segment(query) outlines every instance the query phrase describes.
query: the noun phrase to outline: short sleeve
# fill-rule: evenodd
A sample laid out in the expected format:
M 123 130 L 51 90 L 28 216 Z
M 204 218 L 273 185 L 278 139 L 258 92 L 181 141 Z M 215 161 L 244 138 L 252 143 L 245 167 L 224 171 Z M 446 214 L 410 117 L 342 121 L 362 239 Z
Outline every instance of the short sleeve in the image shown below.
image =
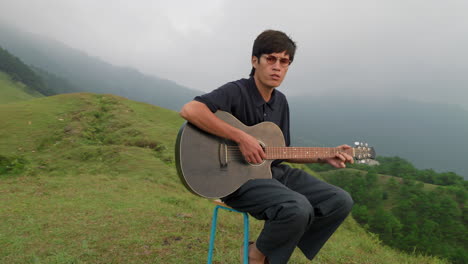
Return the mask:
M 233 104 L 239 99 L 240 95 L 240 91 L 238 86 L 231 82 L 224 85 L 216 89 L 211 92 L 195 97 L 194 100 L 205 104 L 213 113 L 219 110 L 228 112 L 232 112 Z

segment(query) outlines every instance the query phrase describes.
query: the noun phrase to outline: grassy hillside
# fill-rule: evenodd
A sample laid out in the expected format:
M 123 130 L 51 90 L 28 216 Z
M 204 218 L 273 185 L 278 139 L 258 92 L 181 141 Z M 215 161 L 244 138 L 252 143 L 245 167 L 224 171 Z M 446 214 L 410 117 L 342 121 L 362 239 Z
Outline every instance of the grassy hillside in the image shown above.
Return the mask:
M 194 196 L 186 190 L 178 180 L 174 166 L 173 149 L 177 132 L 183 121 L 176 112 L 110 95 L 80 94 L 69 94 L 0 105 L 0 163 L 5 169 L 0 171 L 0 257 L 0 263 L 205 263 L 210 223 L 213 205 L 208 201 Z M 381 245 L 377 238 L 362 230 L 352 218 L 348 218 L 313 263 L 446 263 L 434 258 L 407 255 Z M 236 214 L 221 211 L 215 254 L 215 263 L 240 263 L 239 251 L 242 241 L 242 217 Z M 252 219 L 251 236 L 255 239 L 261 228 L 261 222 Z M 298 250 L 290 263 L 308 263 Z
M 0 71 L 0 104 L 26 100 L 42 96 L 40 93 L 33 90 L 21 83 L 12 81 L 10 77 L 5 73 Z

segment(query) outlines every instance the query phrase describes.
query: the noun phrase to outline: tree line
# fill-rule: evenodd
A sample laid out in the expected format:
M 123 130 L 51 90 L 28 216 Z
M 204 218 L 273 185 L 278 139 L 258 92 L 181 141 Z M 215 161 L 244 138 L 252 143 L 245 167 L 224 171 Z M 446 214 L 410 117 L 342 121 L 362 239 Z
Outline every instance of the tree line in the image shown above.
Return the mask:
M 384 157 L 378 156 L 376 159 L 380 165 L 370 166 L 363 164 L 352 164 L 348 165 L 348 168 L 353 168 L 366 171 L 374 171 L 379 174 L 391 175 L 405 179 L 414 180 L 432 184 L 445 186 L 454 185 L 460 185 L 468 188 L 468 181 L 465 181 L 463 177 L 453 172 L 443 172 L 439 173 L 431 169 L 422 169 L 422 170 L 415 168 L 413 164 L 403 158 L 397 157 Z M 315 171 L 325 171 L 334 170 L 334 168 L 328 165 L 314 164 L 310 164 L 309 167 Z

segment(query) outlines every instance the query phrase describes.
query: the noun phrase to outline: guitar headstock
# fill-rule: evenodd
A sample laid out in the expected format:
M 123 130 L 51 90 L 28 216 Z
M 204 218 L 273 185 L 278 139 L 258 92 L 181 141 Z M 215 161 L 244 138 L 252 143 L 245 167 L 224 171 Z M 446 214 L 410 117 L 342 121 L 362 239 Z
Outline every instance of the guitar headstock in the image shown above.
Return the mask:
M 376 155 L 374 148 L 369 146 L 367 143 L 358 142 L 354 142 L 354 157 L 358 164 L 359 163 L 363 164 L 365 163 L 369 163 L 371 159 L 375 159 Z

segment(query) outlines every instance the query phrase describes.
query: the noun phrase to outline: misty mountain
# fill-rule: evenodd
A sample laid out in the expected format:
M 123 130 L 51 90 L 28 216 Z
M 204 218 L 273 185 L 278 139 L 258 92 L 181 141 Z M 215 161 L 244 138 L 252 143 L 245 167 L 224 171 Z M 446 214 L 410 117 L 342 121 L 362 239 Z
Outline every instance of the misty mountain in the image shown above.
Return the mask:
M 432 168 L 437 171 L 452 171 L 458 173 L 466 179 L 468 175 L 468 168 L 466 164 L 468 157 L 468 112 L 456 105 L 415 102 L 398 98 L 374 99 L 360 97 L 348 98 L 325 97 L 311 98 L 290 97 L 292 137 L 294 145 L 323 146 L 335 146 L 343 144 L 351 144 L 356 141 L 366 142 L 375 147 L 378 156 L 398 156 L 409 160 L 417 167 L 421 169 Z
M 83 52 L 69 47 L 57 41 L 30 33 L 23 32 L 13 27 L 0 23 L 0 44 L 27 64 L 43 70 L 42 74 L 47 73 L 70 83 L 70 87 L 77 88 L 67 92 L 79 92 L 110 93 L 126 97 L 131 99 L 154 104 L 177 111 L 182 104 L 190 100 L 200 92 L 181 86 L 172 81 L 166 80 L 153 76 L 145 75 L 132 68 L 114 66 L 95 57 L 90 56 Z M 42 76 L 47 80 L 50 76 Z M 64 91 L 56 91 L 60 93 Z
M 438 171 L 453 171 L 467 178 L 468 170 L 464 164 L 468 155 L 468 142 L 465 138 L 468 133 L 468 112 L 459 106 L 417 102 L 394 98 L 371 99 L 357 96 L 346 98 L 324 97 L 315 98 L 308 97 L 289 97 L 291 112 L 291 123 L 293 144 L 297 146 L 334 146 L 344 144 L 350 144 L 355 141 L 364 141 L 375 147 L 378 155 L 385 156 L 399 156 L 410 161 L 420 169 L 432 168 Z M 20 31 L 11 27 L 0 24 L 0 44 L 22 60 L 31 65 L 49 86 L 55 87 L 56 93 L 84 91 L 98 93 L 110 93 L 176 110 L 180 109 L 183 104 L 202 92 L 183 87 L 174 82 L 143 74 L 132 68 L 114 66 L 80 51 L 68 47 L 56 41 Z

